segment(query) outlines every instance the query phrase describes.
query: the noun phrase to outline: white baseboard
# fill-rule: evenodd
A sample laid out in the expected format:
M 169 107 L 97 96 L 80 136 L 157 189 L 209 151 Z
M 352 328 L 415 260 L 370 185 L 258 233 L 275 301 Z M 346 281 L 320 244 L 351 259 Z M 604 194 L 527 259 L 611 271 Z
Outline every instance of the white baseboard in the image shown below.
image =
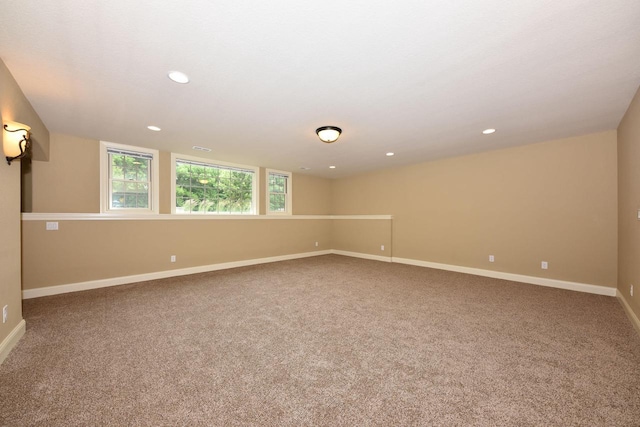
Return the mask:
M 25 333 L 26 329 L 26 323 L 24 318 L 0 344 L 0 364 L 4 361 L 11 351 L 19 341 Z
M 332 254 L 331 250 L 318 251 L 246 260 L 223 263 L 179 269 L 112 278 L 68 284 L 40 288 L 23 290 L 22 295 L 22 299 L 28 299 L 74 292 L 101 288 L 146 281 L 186 275 L 241 267 L 274 262 Z
M 457 272 L 518 282 L 556 288 L 588 293 L 609 296 L 616 296 L 616 288 L 553 279 L 509 273 L 445 264 L 403 258 L 393 257 L 392 262 L 424 267 Z
M 617 297 L 624 309 L 631 322 L 635 328 L 640 335 L 640 320 L 631 307 L 627 301 L 624 295 L 617 289 Z
M 402 258 L 375 255 L 339 250 L 325 250 L 310 252 L 223 263 L 143 274 L 105 279 L 25 290 L 22 294 L 24 299 L 34 298 L 133 283 L 179 276 L 220 270 L 316 256 L 333 254 L 386 262 L 392 262 L 451 271 L 544 286 L 608 296 L 616 296 L 617 289 L 603 286 L 564 281 L 495 271 Z
M 383 256 L 367 254 L 363 253 L 352 252 L 339 250 L 331 250 L 330 252 L 333 254 L 346 256 L 359 258 L 379 261 L 386 262 L 392 262 L 392 258 L 387 256 Z

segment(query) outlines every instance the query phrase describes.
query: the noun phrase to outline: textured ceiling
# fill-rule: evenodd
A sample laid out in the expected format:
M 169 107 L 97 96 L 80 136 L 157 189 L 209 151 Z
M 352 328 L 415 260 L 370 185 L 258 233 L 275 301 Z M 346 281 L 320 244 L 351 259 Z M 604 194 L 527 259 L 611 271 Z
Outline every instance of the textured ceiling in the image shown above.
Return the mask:
M 137 1 L 23 0 L 6 3 L 0 18 L 0 55 L 50 131 L 240 163 L 300 172 L 300 166 L 312 168 L 304 173 L 328 177 L 346 176 L 370 170 L 616 128 L 640 83 L 640 2 L 636 0 L 517 0 L 400 1 L 186 0 L 177 2 Z M 344 133 L 335 144 L 322 144 L 313 131 L 321 125 L 342 126 Z M 170 70 L 184 71 L 192 81 L 180 86 L 166 78 Z M 212 148 L 211 154 L 191 150 L 193 144 Z M 491 136 L 482 135 L 481 130 L 491 127 L 499 130 Z M 148 124 L 162 127 L 162 132 L 147 131 Z M 396 157 L 384 156 L 394 150 Z

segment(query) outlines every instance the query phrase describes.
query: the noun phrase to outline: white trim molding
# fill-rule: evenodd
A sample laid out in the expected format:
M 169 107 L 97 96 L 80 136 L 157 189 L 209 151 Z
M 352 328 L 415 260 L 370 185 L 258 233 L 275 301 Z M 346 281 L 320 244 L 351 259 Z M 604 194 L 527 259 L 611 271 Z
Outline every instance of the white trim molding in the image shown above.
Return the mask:
M 292 204 L 293 176 L 292 172 L 276 170 L 267 168 L 265 170 L 265 205 L 266 203 L 265 210 L 268 215 L 292 215 L 293 209 Z M 271 174 L 280 176 L 286 178 L 285 199 L 285 211 L 281 212 L 273 211 L 270 210 L 270 176 Z
M 616 295 L 624 309 L 631 322 L 635 328 L 640 335 L 640 320 L 631 307 L 625 297 L 620 290 L 616 290 Z
M 22 295 L 23 299 L 28 299 L 61 294 L 108 287 L 166 278 L 221 270 L 267 263 L 311 257 L 330 254 L 330 250 L 317 251 L 262 258 L 237 261 L 163 271 L 134 275 L 67 284 L 31 289 L 23 290 Z
M 0 344 L 0 364 L 4 361 L 11 351 L 17 344 L 24 335 L 26 330 L 26 323 L 23 318 L 19 323 L 4 340 Z
M 159 162 L 159 152 L 158 150 L 109 142 L 105 141 L 100 141 L 100 211 L 105 214 L 111 214 L 146 215 L 159 213 L 159 177 L 160 173 Z M 111 184 L 110 171 L 111 167 L 109 157 L 109 149 L 113 149 L 127 151 L 133 153 L 146 154 L 151 156 L 150 173 L 150 204 L 148 208 L 144 209 L 113 209 L 110 207 L 111 201 Z
M 496 271 L 467 267 L 403 258 L 393 257 L 392 262 L 444 270 L 500 279 L 530 284 L 549 287 L 608 296 L 616 296 L 616 288 L 603 286 L 558 280 Z
M 620 298 L 617 289 L 609 287 L 508 273 L 488 270 L 409 259 L 331 249 L 302 253 L 237 261 L 141 274 L 68 284 L 64 284 L 40 288 L 23 290 L 23 299 L 28 299 L 107 287 L 172 277 L 274 262 L 332 254 L 385 262 L 391 262 L 463 273 L 549 287 L 615 297 L 617 294 L 630 314 L 633 322 L 639 323 L 624 298 Z
M 392 215 L 246 215 L 226 214 L 222 215 L 154 214 L 81 213 L 22 213 L 21 217 L 22 221 L 111 221 L 134 220 L 315 220 L 322 219 L 327 220 L 342 219 L 369 220 L 392 220 Z
M 330 219 L 345 220 L 356 220 L 354 219 L 363 220 L 389 220 L 393 219 L 393 215 L 330 215 Z
M 217 215 L 211 214 L 207 215 L 187 214 L 168 214 L 130 215 L 87 213 L 83 214 L 73 213 L 22 213 L 22 221 L 115 221 L 138 220 L 239 220 L 302 220 L 333 219 L 328 215 L 293 215 L 289 216 L 277 215 L 249 215 L 223 214 Z
M 361 253 L 347 251 L 339 250 L 330 250 L 330 253 L 338 255 L 373 260 L 384 262 L 392 262 L 392 258 L 390 257 L 376 255 Z

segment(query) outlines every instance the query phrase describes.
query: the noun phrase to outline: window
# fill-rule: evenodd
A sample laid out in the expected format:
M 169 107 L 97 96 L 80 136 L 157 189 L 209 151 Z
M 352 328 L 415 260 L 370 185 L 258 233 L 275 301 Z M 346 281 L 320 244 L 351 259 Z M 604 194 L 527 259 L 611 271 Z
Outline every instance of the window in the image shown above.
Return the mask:
M 267 169 L 267 214 L 291 214 L 292 212 L 291 200 L 292 178 L 290 172 L 286 172 Z
M 213 161 L 186 156 L 172 154 L 173 167 L 172 212 L 179 214 L 257 214 L 257 190 L 258 168 Z
M 111 143 L 102 141 L 101 146 L 101 212 L 106 213 L 120 212 L 125 213 L 158 213 L 158 151 L 144 148 Z

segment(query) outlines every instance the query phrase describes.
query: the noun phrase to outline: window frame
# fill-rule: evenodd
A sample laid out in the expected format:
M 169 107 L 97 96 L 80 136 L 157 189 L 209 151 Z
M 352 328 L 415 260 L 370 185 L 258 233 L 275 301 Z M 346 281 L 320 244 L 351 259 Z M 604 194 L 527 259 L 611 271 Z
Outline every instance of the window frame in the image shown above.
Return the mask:
M 266 215 L 292 215 L 292 203 L 293 173 L 288 171 L 284 171 L 272 169 L 266 169 L 265 174 L 265 193 Z M 284 176 L 288 177 L 287 178 L 286 192 L 285 203 L 285 211 L 270 211 L 270 197 L 271 193 L 269 188 L 270 176 L 271 173 Z M 273 193 L 276 194 L 281 194 L 279 193 Z
M 159 152 L 158 150 L 109 142 L 105 141 L 100 141 L 100 213 L 105 214 L 159 214 Z M 149 193 L 150 199 L 149 208 L 125 208 L 113 209 L 110 202 L 112 197 L 111 186 L 111 172 L 108 152 L 110 148 L 129 152 L 142 154 L 151 155 L 150 168 Z
M 259 191 L 258 193 L 260 178 L 259 167 L 247 165 L 238 164 L 211 159 L 175 153 L 171 153 L 171 214 L 182 216 L 218 216 L 259 215 Z M 220 213 L 216 212 L 192 213 L 177 212 L 176 209 L 177 196 L 176 198 L 177 183 L 176 164 L 180 159 L 189 162 L 195 162 L 214 167 L 219 166 L 223 168 L 234 168 L 248 170 L 253 172 L 252 195 L 251 211 L 248 213 Z

